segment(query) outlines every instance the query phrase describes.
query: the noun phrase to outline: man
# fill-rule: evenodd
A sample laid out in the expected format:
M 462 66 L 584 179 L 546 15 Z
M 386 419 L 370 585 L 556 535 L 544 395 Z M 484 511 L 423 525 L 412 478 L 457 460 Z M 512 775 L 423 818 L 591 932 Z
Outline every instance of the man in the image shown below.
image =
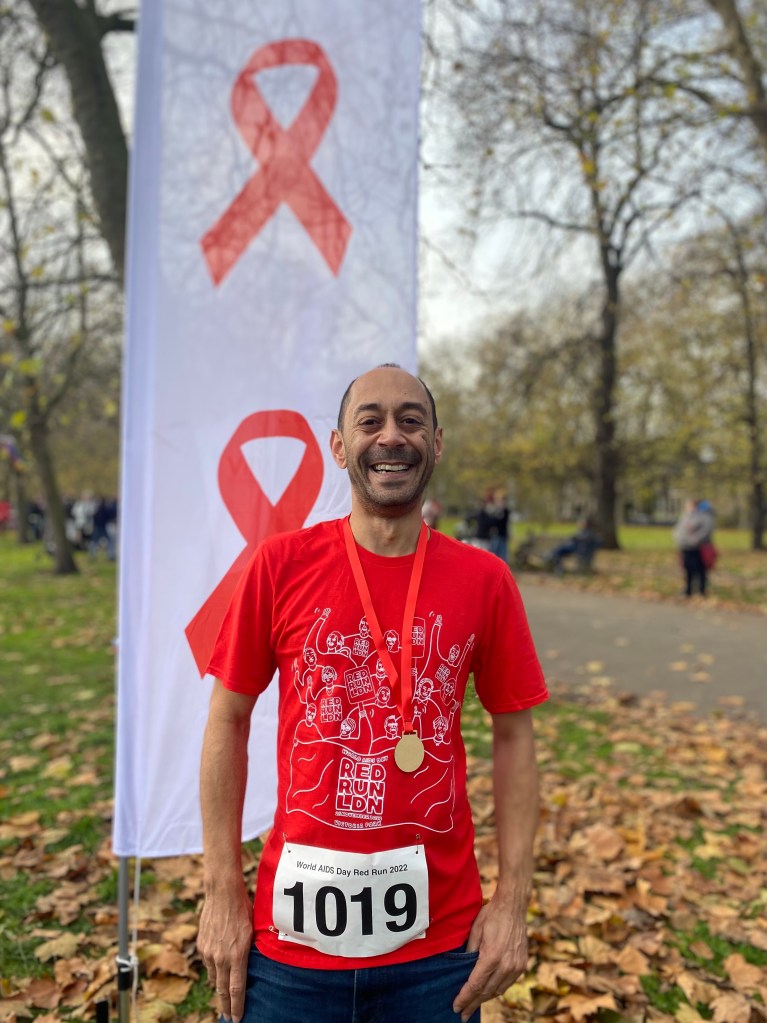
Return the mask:
M 547 563 L 557 575 L 563 574 L 563 567 L 562 562 L 565 557 L 576 556 L 581 567 L 590 569 L 596 552 L 601 545 L 601 539 L 595 531 L 590 517 L 585 517 L 578 521 L 578 529 L 570 538 L 554 547 L 545 558 Z
M 350 518 L 267 539 L 254 556 L 238 585 L 208 669 L 216 678 L 204 743 L 201 777 L 206 890 L 198 944 L 226 1018 L 257 1023 L 437 1023 L 479 1021 L 479 1004 L 505 990 L 527 967 L 526 915 L 539 801 L 530 709 L 547 695 L 516 586 L 501 560 L 430 530 L 421 520 L 422 496 L 443 448 L 433 398 L 423 382 L 398 367 L 386 364 L 355 379 L 345 393 L 330 446 L 336 463 L 349 474 L 353 500 Z M 253 914 L 241 870 L 241 820 L 247 770 L 246 744 L 252 708 L 277 668 L 279 672 L 278 793 L 275 823 L 262 852 Z M 483 907 L 464 775 L 466 767 L 457 706 L 472 671 L 478 696 L 492 715 L 495 806 L 499 855 L 498 890 Z M 329 665 L 337 670 L 330 687 L 315 684 Z M 429 680 L 428 702 L 415 697 Z M 330 633 L 341 633 L 343 643 L 327 643 Z

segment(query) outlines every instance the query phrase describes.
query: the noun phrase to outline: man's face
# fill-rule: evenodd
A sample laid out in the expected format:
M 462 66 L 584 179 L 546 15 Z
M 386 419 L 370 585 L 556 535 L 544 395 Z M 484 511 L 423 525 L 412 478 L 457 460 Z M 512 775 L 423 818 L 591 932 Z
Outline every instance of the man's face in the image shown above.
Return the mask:
M 419 684 L 416 691 L 416 699 L 423 701 L 427 700 L 431 697 L 433 690 L 433 682 L 429 679 L 423 679 Z
M 364 505 L 373 510 L 392 509 L 408 510 L 418 505 L 442 451 L 442 428 L 434 429 L 430 404 L 424 388 L 418 379 L 403 370 L 386 367 L 374 370 L 358 378 L 352 386 L 341 432 L 334 430 L 330 445 L 337 464 L 348 471 L 354 494 Z

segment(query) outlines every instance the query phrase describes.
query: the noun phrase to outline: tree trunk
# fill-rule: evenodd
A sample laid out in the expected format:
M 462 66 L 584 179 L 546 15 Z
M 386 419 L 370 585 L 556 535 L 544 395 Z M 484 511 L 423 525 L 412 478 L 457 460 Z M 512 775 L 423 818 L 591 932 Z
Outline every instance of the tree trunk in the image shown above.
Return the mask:
M 767 153 L 767 92 L 763 79 L 763 71 L 747 33 L 745 24 L 737 7 L 736 0 L 707 0 L 711 8 L 718 14 L 728 38 L 728 49 L 741 71 L 748 98 L 748 106 L 746 113 L 754 126 L 762 146 Z
M 616 518 L 617 485 L 620 468 L 620 461 L 615 440 L 615 391 L 617 372 L 616 343 L 617 335 L 620 270 L 611 264 L 609 254 L 606 250 L 603 254 L 603 268 L 605 272 L 606 295 L 602 313 L 602 329 L 596 341 L 598 374 L 596 382 L 593 403 L 595 422 L 595 468 L 594 491 L 597 527 L 606 549 L 619 549 Z
M 54 57 L 63 66 L 69 82 L 74 116 L 83 139 L 93 195 L 101 223 L 101 231 L 108 244 L 115 269 L 123 277 L 127 194 L 128 151 L 116 100 L 109 78 L 102 49 L 102 36 L 96 16 L 87 6 L 80 6 L 73 0 L 29 0 L 40 24 L 48 38 Z
M 764 540 L 765 522 L 765 493 L 764 484 L 761 479 L 756 479 L 753 484 L 752 497 L 752 550 L 765 550 Z
M 757 396 L 754 340 L 749 330 L 748 360 L 749 370 L 749 382 L 747 394 L 747 406 L 746 419 L 749 436 L 750 458 L 752 547 L 755 551 L 764 549 L 765 507 L 764 479 L 762 465 L 759 413 L 759 401 Z
M 742 308 L 746 350 L 747 381 L 745 399 L 745 420 L 748 432 L 751 493 L 750 499 L 751 509 L 752 547 L 755 551 L 764 549 L 765 510 L 764 503 L 764 477 L 762 463 L 760 404 L 758 393 L 757 337 L 749 289 L 749 276 L 740 239 L 736 233 L 733 238 L 737 268 L 737 280 Z
M 78 569 L 71 545 L 66 535 L 66 520 L 50 449 L 47 423 L 38 415 L 33 414 L 29 420 L 30 445 L 38 472 L 46 503 L 46 511 L 55 548 L 54 553 L 54 574 L 61 575 L 77 573 Z

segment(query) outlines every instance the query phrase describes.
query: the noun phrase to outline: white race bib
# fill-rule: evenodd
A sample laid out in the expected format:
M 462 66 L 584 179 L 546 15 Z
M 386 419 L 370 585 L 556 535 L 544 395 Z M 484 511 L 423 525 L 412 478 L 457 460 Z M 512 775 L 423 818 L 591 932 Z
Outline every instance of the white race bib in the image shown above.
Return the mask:
M 423 846 L 412 846 L 367 854 L 343 852 L 285 842 L 276 873 L 273 894 L 273 920 L 280 939 L 310 946 L 322 952 L 338 956 L 367 957 L 388 953 L 414 939 L 423 937 L 429 921 L 427 864 Z

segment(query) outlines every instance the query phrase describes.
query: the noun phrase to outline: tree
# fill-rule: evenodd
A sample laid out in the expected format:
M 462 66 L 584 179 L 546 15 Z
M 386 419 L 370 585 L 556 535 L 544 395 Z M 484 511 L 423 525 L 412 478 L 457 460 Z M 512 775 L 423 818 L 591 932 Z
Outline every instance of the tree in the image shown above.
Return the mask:
M 502 321 L 482 332 L 457 355 L 455 343 L 449 343 L 426 359 L 424 368 L 438 402 L 440 418 L 447 430 L 447 441 L 438 477 L 436 497 L 453 508 L 464 508 L 488 489 L 505 489 L 516 510 L 524 516 L 544 523 L 559 515 L 573 513 L 585 507 L 593 481 L 590 435 L 588 368 L 581 356 L 581 340 L 564 302 L 561 308 L 540 309 L 534 314 Z
M 0 310 L 3 324 L 0 359 L 4 405 L 13 404 L 9 423 L 29 444 L 44 495 L 55 548 L 55 572 L 63 574 L 77 570 L 66 534 L 64 514 L 50 438 L 59 409 L 78 378 L 93 338 L 99 335 L 99 293 L 114 287 L 113 277 L 106 268 L 102 244 L 89 210 L 87 187 L 82 179 L 79 147 L 66 122 L 57 115 L 58 92 L 52 62 L 35 24 L 21 14 L 5 16 L 0 33 L 0 58 L 3 67 L 0 94 Z
M 719 319 L 722 330 L 729 339 L 729 358 L 723 359 L 722 364 L 735 381 L 734 420 L 745 430 L 747 453 L 746 475 L 749 485 L 750 522 L 753 549 L 763 549 L 767 498 L 763 407 L 767 382 L 764 370 L 767 353 L 767 307 L 764 302 L 763 293 L 767 284 L 767 249 L 764 233 L 766 215 L 737 222 L 726 211 L 714 208 L 722 227 L 697 239 L 687 261 L 688 273 L 697 277 L 709 289 L 713 288 L 719 304 Z
M 28 0 L 49 42 L 51 53 L 64 69 L 69 84 L 73 114 L 81 134 L 94 202 L 98 213 L 101 231 L 108 245 L 113 263 L 119 275 L 123 277 L 127 194 L 128 149 L 117 102 L 105 59 L 103 46 L 105 38 L 112 32 L 129 32 L 135 29 L 135 14 L 132 9 L 107 11 L 95 0 Z
M 640 278 L 626 293 L 622 346 L 623 369 L 619 397 L 625 470 L 624 496 L 636 512 L 653 518 L 657 512 L 666 521 L 677 516 L 686 498 L 712 498 L 720 516 L 732 522 L 742 496 L 744 477 L 742 429 L 733 419 L 732 408 L 737 395 L 732 362 L 737 350 L 721 307 L 721 293 L 713 296 L 711 286 L 689 272 L 698 239 L 694 243 L 678 247 L 674 253 L 675 275 L 667 265 Z
M 736 0 L 706 0 L 710 8 L 716 12 L 724 29 L 726 50 L 738 67 L 745 97 L 738 111 L 750 119 L 762 147 L 767 155 L 767 86 L 765 82 L 765 69 L 757 50 L 757 40 L 761 38 L 762 48 L 767 44 L 767 18 L 763 4 L 755 5 L 746 18 Z M 703 98 L 714 106 L 716 102 L 710 95 L 704 93 Z M 756 26 L 761 26 L 761 34 Z
M 577 243 L 570 249 L 570 266 L 591 296 L 592 325 L 583 340 L 582 355 L 591 368 L 594 466 L 594 507 L 607 546 L 616 546 L 616 498 L 621 469 L 616 417 L 616 393 L 620 375 L 619 344 L 623 278 L 627 270 L 667 231 L 674 215 L 704 188 L 703 162 L 687 156 L 697 143 L 695 133 L 701 124 L 691 100 L 658 83 L 667 70 L 674 19 L 661 0 L 537 0 L 533 3 L 499 0 L 464 13 L 455 64 L 458 80 L 453 93 L 464 124 L 461 142 L 478 182 L 477 211 L 488 223 L 501 217 L 538 222 L 547 229 L 549 264 L 557 262 L 562 252 L 552 254 L 554 234 Z

